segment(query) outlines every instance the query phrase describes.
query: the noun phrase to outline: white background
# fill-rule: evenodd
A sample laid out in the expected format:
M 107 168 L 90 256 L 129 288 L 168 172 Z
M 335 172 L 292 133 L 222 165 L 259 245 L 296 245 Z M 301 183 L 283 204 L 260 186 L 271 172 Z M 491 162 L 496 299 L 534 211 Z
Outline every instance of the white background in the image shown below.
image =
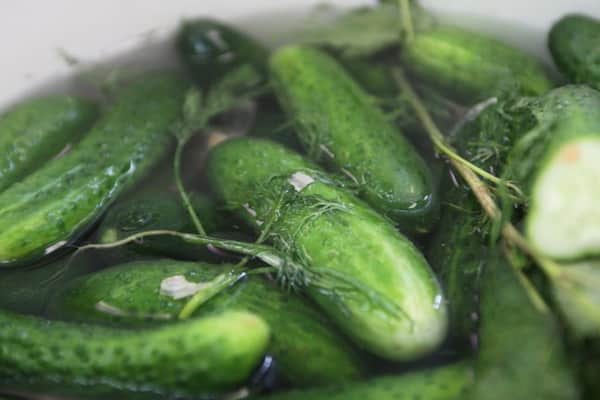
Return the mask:
M 123 52 L 142 43 L 151 43 L 172 30 L 182 18 L 196 16 L 212 16 L 240 22 L 244 27 L 264 36 L 266 27 L 281 29 L 323 1 L 307 0 L 55 0 L 50 1 L 30 0 L 0 0 L 2 11 L 0 15 L 0 47 L 3 51 L 0 80 L 0 108 L 50 81 L 65 82 L 65 77 L 74 75 L 74 69 L 65 63 L 58 50 L 62 49 L 87 64 Z M 551 22 L 567 12 L 585 12 L 600 17 L 600 0 L 509 0 L 493 1 L 471 0 L 424 0 L 423 4 L 442 13 L 465 16 L 461 20 L 472 27 L 490 32 L 522 47 L 543 55 L 545 35 Z M 173 57 L 164 48 L 153 52 L 143 51 L 133 57 L 141 57 L 145 63 L 152 63 L 154 59 Z M 345 6 L 373 3 L 367 0 L 331 0 L 327 2 Z

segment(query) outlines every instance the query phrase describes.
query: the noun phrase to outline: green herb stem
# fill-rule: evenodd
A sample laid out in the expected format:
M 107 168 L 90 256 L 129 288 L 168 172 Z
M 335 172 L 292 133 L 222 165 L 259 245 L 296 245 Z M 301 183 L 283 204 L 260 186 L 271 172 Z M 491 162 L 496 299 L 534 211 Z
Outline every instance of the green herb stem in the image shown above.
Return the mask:
M 451 146 L 447 144 L 445 138 L 437 127 L 420 99 L 404 76 L 403 72 L 398 67 L 393 73 L 400 87 L 406 94 L 408 100 L 414 109 L 424 128 L 436 148 L 448 157 L 450 163 L 462 177 L 470 188 L 484 211 L 491 220 L 502 225 L 501 231 L 504 238 L 530 256 L 550 279 L 555 279 L 560 273 L 560 265 L 544 256 L 534 249 L 522 235 L 510 222 L 502 221 L 502 215 L 487 185 L 475 173 L 479 169 L 460 157 Z M 520 268 L 511 264 L 520 275 L 522 281 L 527 281 Z M 533 288 L 529 283 L 526 287 Z
M 176 186 L 183 203 L 184 207 L 187 211 L 198 233 L 202 235 L 206 235 L 206 233 L 199 218 L 192 205 L 189 196 L 185 190 L 181 176 L 181 162 L 182 154 L 185 144 L 185 140 L 179 140 L 175 151 L 174 160 L 174 177 Z

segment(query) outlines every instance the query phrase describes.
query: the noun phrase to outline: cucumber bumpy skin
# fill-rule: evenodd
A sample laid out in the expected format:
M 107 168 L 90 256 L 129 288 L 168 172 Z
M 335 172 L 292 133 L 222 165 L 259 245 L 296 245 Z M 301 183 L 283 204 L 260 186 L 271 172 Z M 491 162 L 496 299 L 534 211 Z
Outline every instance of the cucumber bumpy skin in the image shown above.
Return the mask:
M 597 206 L 598 183 L 600 179 L 600 113 L 600 92 L 583 85 L 568 85 L 551 91 L 546 95 L 529 101 L 527 106 L 533 117 L 535 124 L 516 141 L 507 158 L 507 176 L 520 184 L 529 196 L 529 209 L 525 219 L 525 231 L 528 239 L 541 252 L 552 257 L 562 259 L 575 259 L 589 256 L 600 255 L 600 212 Z
M 393 220 L 405 231 L 427 232 L 436 221 L 440 209 L 430 170 L 416 150 L 387 119 L 371 98 L 334 59 L 319 50 L 300 46 L 288 46 L 276 52 L 270 62 L 275 91 L 282 105 L 296 125 L 299 138 L 311 157 L 332 166 L 336 171 L 348 175 L 357 187 L 359 195 L 373 207 Z
M 408 360 L 417 358 L 436 349 L 446 335 L 447 319 L 445 302 L 437 281 L 424 258 L 412 243 L 398 232 L 388 221 L 346 190 L 331 183 L 319 168 L 299 155 L 276 143 L 258 139 L 240 138 L 224 142 L 213 149 L 209 156 L 208 177 L 215 192 L 233 210 L 259 231 L 266 222 L 270 227 L 267 237 L 277 246 L 310 267 L 341 274 L 359 285 L 348 288 L 347 283 L 334 282 L 333 287 L 306 286 L 306 293 L 321 306 L 333 321 L 357 343 L 372 353 L 391 360 Z M 365 292 L 387 300 L 388 307 L 370 297 L 365 297 Z M 273 211 L 276 204 L 281 204 L 279 211 Z
M 414 400 L 418 399 L 437 400 L 454 400 L 461 399 L 466 389 L 472 382 L 473 378 L 471 367 L 465 362 L 423 371 L 412 372 L 397 376 L 389 376 L 373 378 L 367 381 L 329 387 L 321 389 L 307 389 L 278 393 L 271 396 L 259 397 L 265 400 L 363 400 L 367 399 L 386 400 Z
M 553 87 L 543 67 L 531 56 L 519 50 L 487 36 L 450 26 L 439 25 L 420 32 L 416 32 L 414 39 L 405 42 L 402 49 L 402 59 L 405 66 L 414 76 L 459 100 L 474 102 L 493 96 L 504 85 L 516 85 L 524 95 L 542 95 Z
M 193 316 L 202 317 L 230 310 L 243 310 L 253 313 L 263 319 L 270 327 L 272 339 L 267 351 L 276 359 L 278 373 L 294 386 L 327 384 L 355 379 L 363 375 L 363 361 L 357 351 L 313 306 L 297 295 L 283 291 L 271 282 L 257 276 L 248 276 L 201 306 Z M 51 317 L 86 322 L 119 324 L 133 327 L 160 322 L 156 319 L 150 319 L 152 315 L 170 316 L 174 319 L 189 298 L 175 299 L 160 292 L 161 283 L 166 279 L 178 275 L 184 276 L 188 282 L 198 283 L 211 281 L 221 274 L 231 270 L 234 266 L 161 260 L 136 262 L 121 265 L 75 280 L 56 294 L 49 304 L 47 312 Z M 97 304 L 101 301 L 125 312 L 127 316 L 118 316 L 98 310 Z
M 78 387 L 84 393 L 98 386 L 107 387 L 107 396 L 122 392 L 146 392 L 182 396 L 210 396 L 234 389 L 245 381 L 259 364 L 269 341 L 269 329 L 263 321 L 252 314 L 240 312 L 231 312 L 145 330 L 134 330 L 130 331 L 38 319 L 0 311 L 0 385 L 5 388 L 23 389 L 40 385 L 57 394 L 61 393 L 62 388 Z
M 97 116 L 96 106 L 84 100 L 69 96 L 56 95 L 31 100 L 18 104 L 0 117 L 0 153 L 2 157 L 0 161 L 0 192 L 18 182 L 41 166 L 47 161 L 76 140 L 78 135 L 90 125 Z
M 143 77 L 140 81 L 123 90 L 112 107 L 96 124 L 83 140 L 65 157 L 53 160 L 21 182 L 0 194 L 0 266 L 22 264 L 61 248 L 91 224 L 118 195 L 137 181 L 156 163 L 167 154 L 172 138 L 171 125 L 180 115 L 186 86 L 185 82 L 168 74 L 157 74 Z
M 600 90 L 600 50 L 598 46 L 600 39 L 600 20 L 584 15 L 567 15 L 554 24 L 550 32 L 548 40 L 549 48 L 555 62 L 560 71 L 573 83 L 589 84 Z

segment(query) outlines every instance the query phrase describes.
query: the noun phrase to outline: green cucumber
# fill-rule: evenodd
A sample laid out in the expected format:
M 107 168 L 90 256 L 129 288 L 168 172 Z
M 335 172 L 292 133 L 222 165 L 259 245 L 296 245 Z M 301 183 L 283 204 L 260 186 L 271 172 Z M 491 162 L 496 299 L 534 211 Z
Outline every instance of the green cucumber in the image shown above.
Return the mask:
M 0 153 L 3 157 L 0 161 L 0 192 L 23 179 L 76 140 L 78 135 L 90 125 L 96 117 L 97 111 L 95 105 L 84 100 L 69 96 L 57 95 L 31 100 L 18 104 L 0 117 Z
M 279 393 L 269 396 L 260 397 L 261 399 L 270 400 L 360 400 L 368 399 L 385 400 L 415 400 L 419 399 L 434 400 L 457 400 L 462 399 L 466 389 L 473 381 L 472 370 L 467 362 L 420 371 L 410 372 L 402 375 L 378 377 L 366 381 L 334 386 L 323 388 L 297 390 Z
M 501 253 L 489 246 L 489 227 L 471 192 L 460 185 L 444 191 L 443 202 L 449 205 L 443 207 L 440 228 L 430 243 L 428 255 L 446 290 L 450 317 L 450 333 L 458 347 L 476 354 L 475 371 L 475 384 L 463 398 L 476 400 L 493 399 L 576 399 L 577 386 L 570 372 L 558 325 L 550 314 L 540 312 L 532 302 L 521 282 Z
M 131 331 L 45 320 L 0 311 L 0 386 L 7 388 L 21 388 L 38 384 L 52 386 L 59 394 L 62 386 L 79 386 L 83 392 L 98 385 L 105 385 L 114 392 L 122 391 L 160 393 L 164 395 L 187 396 L 213 395 L 234 389 L 245 381 L 261 361 L 269 339 L 269 329 L 261 319 L 249 313 L 231 312 L 145 330 Z
M 440 280 L 447 296 L 450 321 L 450 335 L 456 347 L 475 350 L 477 346 L 477 330 L 479 319 L 479 297 L 481 275 L 488 260 L 487 255 L 489 244 L 489 225 L 481 207 L 469 188 L 453 171 L 446 169 L 445 177 L 440 185 L 441 217 L 438 227 L 427 246 L 427 257 Z M 510 147 L 519 133 L 502 117 L 508 113 L 512 99 L 507 97 L 503 100 L 487 106 L 472 123 L 467 122 L 457 134 L 449 138 L 453 145 L 462 156 L 482 169 L 494 174 L 501 170 Z M 522 122 L 516 116 L 512 122 Z
M 490 243 L 492 226 L 469 188 L 461 181 L 448 178 L 442 191 L 442 217 L 439 228 L 429 244 L 428 255 L 446 290 L 450 313 L 450 334 L 460 346 L 470 345 L 472 353 L 476 352 L 475 383 L 464 399 L 575 399 L 577 392 L 577 386 L 570 372 L 557 321 L 547 311 L 543 312 L 533 303 L 529 290 L 513 270 L 514 266 Z M 499 172 L 512 143 L 523 133 L 514 126 L 529 126 L 531 122 L 528 114 L 510 114 L 516 110 L 510 101 L 491 106 L 482 113 L 474 124 L 467 125 L 454 140 L 454 144 L 468 159 L 486 171 Z
M 526 102 L 526 110 L 531 116 L 532 124 L 520 129 L 523 136 L 513 146 L 507 160 L 506 176 L 521 185 L 529 198 L 529 208 L 525 220 L 525 233 L 532 244 L 541 252 L 554 258 L 571 259 L 600 255 L 600 212 L 596 204 L 598 194 L 597 187 L 600 180 L 600 170 L 598 163 L 600 150 L 600 92 L 585 86 L 572 85 L 556 89 L 541 97 Z
M 478 226 L 484 218 L 477 202 L 466 188 L 453 186 L 452 182 L 445 181 L 441 192 L 443 205 L 441 210 L 442 214 L 439 226 L 427 246 L 427 257 L 440 280 L 448 300 L 449 320 L 449 333 L 454 345 L 462 349 L 475 350 L 479 315 L 479 294 L 480 276 L 485 266 L 485 245 L 482 241 L 473 239 L 474 235 L 484 234 Z
M 375 97 L 378 103 L 393 117 L 396 124 L 409 138 L 414 133 L 421 134 L 422 126 L 410 105 L 402 95 L 394 82 L 392 67 L 372 60 L 344 57 L 339 57 L 339 61 L 355 80 L 370 94 Z M 427 109 L 439 127 L 449 127 L 454 125 L 464 110 L 460 105 L 451 101 L 434 89 L 415 81 L 416 88 Z
M 600 21 L 592 17 L 583 15 L 567 15 L 554 24 L 549 34 L 548 42 L 550 51 L 555 62 L 560 71 L 573 83 L 589 84 L 600 90 L 600 50 L 597 45 L 600 40 Z
M 481 291 L 480 339 L 481 345 L 475 366 L 475 384 L 466 398 L 475 400 L 530 399 L 566 400 L 579 398 L 578 386 L 573 376 L 561 338 L 559 326 L 551 314 L 539 311 L 534 305 L 512 267 L 498 251 L 490 250 L 487 256 L 481 255 L 485 262 Z M 463 243 L 455 243 L 455 247 L 459 248 Z
M 157 74 L 144 77 L 121 92 L 116 102 L 97 123 L 82 141 L 77 144 L 70 153 L 59 159 L 53 160 L 27 178 L 0 194 L 0 265 L 20 264 L 53 252 L 67 244 L 92 223 L 119 194 L 134 184 L 155 164 L 167 154 L 172 139 L 171 126 L 180 115 L 186 86 L 185 82 L 168 74 Z
M 359 378 L 363 372 L 362 362 L 357 352 L 311 304 L 293 293 L 285 293 L 273 283 L 256 276 L 249 276 L 215 297 L 198 309 L 194 316 L 205 316 L 230 310 L 242 310 L 256 314 L 268 324 L 272 333 L 272 339 L 267 351 L 274 356 L 280 375 L 294 385 L 308 385 L 325 384 Z M 56 295 L 49 304 L 47 311 L 52 317 L 71 320 L 126 325 L 134 327 L 157 322 L 146 316 L 159 315 L 175 318 L 188 299 L 176 299 L 160 293 L 161 282 L 167 278 L 179 275 L 194 283 L 211 281 L 224 272 L 230 270 L 232 266 L 162 260 L 138 262 L 120 265 L 74 281 Z M 100 301 L 125 312 L 131 312 L 130 316 L 116 316 L 98 310 L 97 305 Z
M 252 37 L 226 24 L 210 19 L 201 18 L 184 22 L 177 35 L 176 44 L 180 56 L 201 87 L 205 88 L 215 83 L 230 72 L 243 65 L 250 65 L 266 77 L 266 64 L 268 57 L 268 50 L 260 43 Z
M 551 89 L 553 85 L 539 62 L 530 55 L 490 37 L 456 27 L 443 25 L 437 25 L 417 32 L 412 40 L 406 40 L 402 46 L 402 61 L 406 68 L 417 78 L 456 99 L 468 102 L 475 102 L 493 96 L 505 86 L 517 86 L 520 92 L 526 95 L 540 95 Z
M 404 360 L 415 359 L 436 349 L 445 337 L 447 322 L 445 302 L 435 277 L 421 254 L 411 242 L 395 230 L 389 222 L 349 192 L 331 182 L 312 162 L 276 143 L 258 139 L 240 138 L 224 142 L 211 150 L 207 167 L 209 182 L 225 204 L 259 231 L 266 222 L 268 227 L 267 238 L 278 247 L 314 270 L 325 270 L 337 276 L 342 274 L 354 283 L 350 289 L 337 281 L 329 289 L 308 285 L 305 290 L 350 337 L 370 352 L 391 360 Z M 365 292 L 371 295 L 366 299 L 362 296 Z
M 388 118 L 399 128 L 422 156 L 432 171 L 435 188 L 438 170 L 441 166 L 441 162 L 412 107 L 395 84 L 391 66 L 363 59 L 346 57 L 338 57 L 343 66 L 362 87 L 371 95 L 375 97 L 374 101 L 381 106 L 386 113 Z M 425 106 L 437 125 L 444 130 L 454 126 L 464 114 L 466 110 L 463 106 L 449 99 L 436 90 L 420 82 L 412 82 L 415 88 Z
M 150 230 L 170 230 L 179 232 L 194 233 L 195 228 L 188 212 L 184 209 L 180 196 L 174 193 L 164 192 L 135 193 L 126 200 L 118 203 L 109 209 L 98 229 L 97 234 L 100 243 L 106 244 L 121 240 L 131 235 Z M 176 237 L 147 238 L 142 241 L 129 243 L 111 250 L 110 259 L 121 261 L 142 256 L 167 256 L 172 258 L 189 260 L 204 259 L 212 254 L 204 247 L 189 244 Z M 218 210 L 214 200 L 208 196 L 200 193 L 192 193 L 190 197 L 194 208 L 201 219 L 204 229 L 211 234 L 229 228 L 226 213 Z
M 426 232 L 432 227 L 438 215 L 439 205 L 430 170 L 418 153 L 376 106 L 371 98 L 333 58 L 318 50 L 300 46 L 288 46 L 278 51 L 272 56 L 270 64 L 276 93 L 283 107 L 297 126 L 297 134 L 311 157 L 332 166 L 336 171 L 347 175 L 355 184 L 360 196 L 373 207 L 396 222 L 404 230 L 414 232 Z
M 5 270 L 0 271 L 0 308 L 14 312 L 28 314 L 42 314 L 50 295 L 68 281 L 74 278 L 91 272 L 99 267 L 92 253 L 88 252 L 75 257 L 67 256 L 53 262 L 21 268 Z

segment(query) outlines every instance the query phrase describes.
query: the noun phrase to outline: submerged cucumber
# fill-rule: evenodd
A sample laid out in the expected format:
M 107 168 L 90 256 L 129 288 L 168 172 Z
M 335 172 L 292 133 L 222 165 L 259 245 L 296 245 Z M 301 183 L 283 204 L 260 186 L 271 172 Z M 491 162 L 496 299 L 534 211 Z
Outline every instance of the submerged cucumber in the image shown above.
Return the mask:
M 369 399 L 384 400 L 461 400 L 466 388 L 472 383 L 472 370 L 468 363 L 459 363 L 454 365 L 450 365 L 422 371 L 412 372 L 397 376 L 378 377 L 365 381 L 319 389 L 311 389 L 297 390 L 275 394 L 271 396 L 260 397 L 266 400 L 361 400 Z
M 488 226 L 471 192 L 462 187 L 453 187 L 442 200 L 450 205 L 444 207 L 440 228 L 429 246 L 429 256 L 445 287 L 451 319 L 450 332 L 460 346 L 470 345 L 472 353 L 477 351 L 475 366 L 475 383 L 468 394 L 460 398 L 477 400 L 490 399 L 576 399 L 577 387 L 570 372 L 557 323 L 551 315 L 540 312 L 531 301 L 525 289 L 501 253 L 490 248 Z
M 522 185 L 529 198 L 529 209 L 525 219 L 525 229 L 527 237 L 538 250 L 552 257 L 564 259 L 578 258 L 600 254 L 600 212 L 596 203 L 600 178 L 600 168 L 598 162 L 600 154 L 600 92 L 586 86 L 571 85 L 556 89 L 541 97 L 527 103 L 527 110 L 532 116 L 533 125 L 521 130 L 524 136 L 514 144 L 507 161 L 507 176 Z
M 274 356 L 280 375 L 294 385 L 306 385 L 325 384 L 357 378 L 362 375 L 362 362 L 357 352 L 314 307 L 294 293 L 285 293 L 273 283 L 256 276 L 250 276 L 215 297 L 198 309 L 194 316 L 205 316 L 229 310 L 242 310 L 254 313 L 267 323 L 272 333 L 272 339 L 267 351 Z M 221 274 L 232 269 L 232 265 L 214 265 L 203 263 L 180 262 L 163 260 L 139 262 L 120 265 L 74 281 L 53 298 L 48 307 L 48 313 L 54 317 L 85 322 L 98 322 L 134 326 L 159 322 L 151 316 L 175 319 L 188 298 L 175 299 L 160 292 L 161 282 L 172 276 L 184 276 L 187 281 L 195 283 L 211 281 Z M 98 310 L 99 301 L 130 314 L 129 316 L 118 316 Z
M 0 385 L 5 388 L 30 388 L 39 385 L 51 388 L 53 393 L 60 394 L 63 387 L 78 386 L 84 392 L 97 386 L 105 386 L 109 397 L 120 391 L 129 392 L 145 392 L 175 396 L 207 396 L 234 389 L 245 381 L 262 359 L 269 337 L 268 327 L 262 320 L 252 314 L 239 312 L 228 312 L 199 319 L 140 331 L 129 331 L 37 319 L 0 311 Z
M 431 173 L 423 160 L 412 146 L 375 105 L 372 98 L 360 88 L 336 61 L 325 53 L 307 47 L 289 46 L 278 51 L 272 56 L 270 65 L 274 80 L 276 94 L 292 120 L 296 122 L 298 136 L 311 157 L 333 166 L 336 171 L 347 175 L 357 187 L 359 194 L 373 207 L 399 224 L 403 230 L 422 232 L 429 230 L 435 221 L 439 210 L 439 205 L 432 181 Z
M 0 265 L 16 264 L 51 253 L 67 244 L 92 223 L 118 195 L 131 186 L 168 152 L 172 136 L 170 129 L 174 121 L 180 116 L 186 83 L 170 75 L 157 74 L 144 77 L 121 92 L 116 102 L 98 122 L 81 142 L 65 157 L 53 160 L 21 182 L 0 194 Z
M 429 245 L 428 255 L 446 290 L 451 318 L 451 334 L 461 345 L 470 344 L 473 352 L 477 350 L 475 366 L 475 382 L 465 399 L 576 399 L 577 387 L 570 370 L 557 323 L 551 314 L 542 311 L 533 303 L 527 288 L 513 270 L 513 266 L 490 242 L 492 225 L 485 217 L 471 190 L 460 181 L 448 179 L 442 194 L 442 218 L 439 229 Z M 459 150 L 482 169 L 495 172 L 501 167 L 508 150 L 507 145 L 514 141 L 521 133 L 500 117 L 511 110 L 509 105 L 498 104 L 485 111 L 479 118 L 477 123 L 460 132 L 454 143 Z M 529 124 L 527 116 L 514 115 L 509 121 L 516 124 Z
M 258 72 L 266 75 L 266 64 L 268 57 L 268 50 L 252 37 L 226 24 L 210 19 L 197 19 L 184 22 L 177 36 L 177 48 L 181 57 L 200 86 L 204 88 L 213 84 L 233 70 L 245 64 L 250 65 L 258 70 Z
M 472 102 L 494 96 L 503 86 L 516 85 L 524 95 L 540 95 L 551 89 L 552 84 L 543 68 L 532 56 L 490 37 L 451 26 L 438 25 L 415 33 L 414 39 L 403 42 L 402 53 L 403 63 L 410 72 L 423 81 L 460 100 Z
M 70 255 L 53 262 L 21 268 L 5 270 L 0 271 L 0 308 L 14 312 L 29 314 L 42 314 L 48 299 L 54 291 L 59 290 L 65 283 L 74 278 L 91 272 L 98 268 L 92 253 L 83 253 L 72 258 Z
M 92 123 L 97 114 L 96 107 L 87 101 L 69 96 L 57 95 L 32 100 L 19 104 L 0 117 L 0 168 L 0 192 L 18 182 L 41 166 L 67 146 L 73 143 L 79 134 Z
M 600 20 L 591 17 L 582 15 L 567 15 L 554 24 L 549 35 L 549 49 L 557 66 L 571 82 L 588 84 L 600 89 L 600 50 L 598 46 L 600 39 Z
M 441 228 L 431 246 L 443 246 L 435 251 L 430 249 L 430 255 L 440 258 L 434 263 L 446 287 L 451 317 L 451 333 L 460 344 L 469 343 L 474 351 L 478 350 L 475 366 L 475 383 L 468 395 L 461 398 L 474 400 L 495 399 L 577 399 L 577 386 L 570 371 L 557 323 L 551 315 L 542 313 L 533 305 L 524 288 L 501 253 L 492 250 L 485 239 L 488 235 L 481 213 L 476 210 L 476 205 L 471 193 L 462 188 L 456 188 L 464 193 L 461 201 L 456 192 L 452 199 L 454 209 L 447 206 L 448 216 L 443 215 Z
M 443 203 L 441 219 L 438 228 L 428 244 L 427 257 L 441 282 L 448 301 L 449 319 L 449 334 L 455 344 L 460 348 L 475 350 L 477 346 L 476 340 L 479 317 L 479 305 L 480 277 L 486 262 L 486 247 L 483 241 L 474 239 L 474 236 L 485 235 L 479 225 L 484 219 L 479 205 L 470 192 L 464 187 L 455 187 L 449 180 L 443 183 L 441 198 Z
M 477 200 L 468 186 L 451 170 L 447 169 L 440 188 L 441 210 L 441 218 L 436 231 L 427 245 L 427 257 L 440 280 L 447 296 L 450 319 L 450 333 L 455 345 L 473 350 L 477 348 L 477 330 L 479 319 L 479 297 L 481 275 L 488 261 L 489 234 L 490 224 Z M 493 174 L 501 170 L 511 145 L 519 134 L 503 117 L 508 112 L 512 99 L 508 98 L 489 106 L 480 113 L 475 121 L 468 123 L 455 135 L 450 137 L 452 144 L 461 155 L 480 168 Z M 511 122 L 523 122 L 515 117 Z
M 498 251 L 490 251 L 485 259 L 481 293 L 481 316 L 480 339 L 481 345 L 475 366 L 475 384 L 466 398 L 475 400 L 502 399 L 536 399 L 561 400 L 578 399 L 578 386 L 574 379 L 561 338 L 559 327 L 551 314 L 539 311 L 534 305 L 512 268 Z M 454 243 L 458 247 L 463 243 Z
M 170 230 L 179 232 L 194 233 L 195 228 L 188 212 L 184 209 L 180 196 L 174 193 L 162 192 L 151 192 L 149 193 L 137 193 L 110 208 L 98 229 L 97 235 L 100 243 L 106 244 L 121 240 L 138 233 L 151 230 Z M 167 237 L 155 238 L 149 237 L 142 241 L 129 243 L 115 248 L 110 251 L 110 259 L 122 262 L 129 259 L 144 256 L 166 256 L 184 260 L 203 259 L 212 255 L 204 246 L 191 245 L 175 237 Z M 225 212 L 218 210 L 214 200 L 208 196 L 200 193 L 192 193 L 190 197 L 194 208 L 200 219 L 206 232 L 214 233 L 227 228 L 228 217 Z
M 366 349 L 384 358 L 395 360 L 405 360 L 417 358 L 434 350 L 445 337 L 447 321 L 445 303 L 437 282 L 424 258 L 411 242 L 396 231 L 389 222 L 347 191 L 335 185 L 313 164 L 299 155 L 273 142 L 256 139 L 239 138 L 225 142 L 214 148 L 209 156 L 208 169 L 209 180 L 213 188 L 226 204 L 259 231 L 266 222 L 269 227 L 267 238 L 278 247 L 314 270 L 324 270 L 336 276 L 343 275 L 348 279 L 341 281 L 334 279 L 329 287 L 309 286 L 305 290 L 351 338 Z M 355 283 L 348 288 L 348 282 Z

